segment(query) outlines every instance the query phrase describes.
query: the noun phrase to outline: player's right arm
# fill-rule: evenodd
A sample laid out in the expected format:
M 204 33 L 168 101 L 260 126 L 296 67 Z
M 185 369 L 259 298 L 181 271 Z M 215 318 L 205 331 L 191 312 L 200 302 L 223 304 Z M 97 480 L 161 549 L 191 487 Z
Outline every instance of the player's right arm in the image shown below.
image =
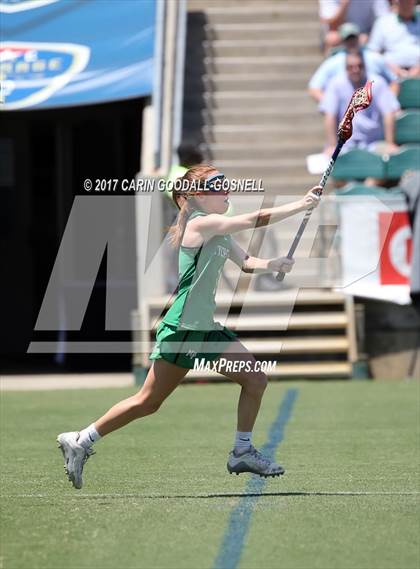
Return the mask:
M 206 240 L 215 235 L 219 235 L 235 233 L 241 231 L 269 225 L 280 221 L 299 212 L 315 207 L 319 204 L 320 199 L 317 193 L 323 189 L 319 186 L 315 186 L 301 199 L 291 203 L 276 207 L 263 209 L 244 214 L 228 217 L 218 214 L 211 214 L 195 219 L 190 222 L 191 227 L 197 232 Z

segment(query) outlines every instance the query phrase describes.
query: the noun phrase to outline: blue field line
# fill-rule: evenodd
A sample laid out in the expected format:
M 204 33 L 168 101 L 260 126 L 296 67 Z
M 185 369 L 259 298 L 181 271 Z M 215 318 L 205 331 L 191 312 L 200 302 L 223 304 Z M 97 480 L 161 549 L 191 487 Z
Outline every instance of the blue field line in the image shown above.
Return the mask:
M 240 498 L 238 503 L 231 513 L 229 521 L 224 537 L 214 564 L 214 569 L 236 569 L 239 563 L 243 547 L 248 530 L 254 506 L 259 496 L 251 496 L 248 494 L 261 494 L 266 483 L 267 479 L 253 475 L 249 480 L 244 491 L 244 495 Z M 281 403 L 276 419 L 271 425 L 267 441 L 260 450 L 269 457 L 274 459 L 276 449 L 284 437 L 284 433 L 285 427 L 291 416 L 293 407 L 298 394 L 298 389 L 289 389 L 286 393 Z

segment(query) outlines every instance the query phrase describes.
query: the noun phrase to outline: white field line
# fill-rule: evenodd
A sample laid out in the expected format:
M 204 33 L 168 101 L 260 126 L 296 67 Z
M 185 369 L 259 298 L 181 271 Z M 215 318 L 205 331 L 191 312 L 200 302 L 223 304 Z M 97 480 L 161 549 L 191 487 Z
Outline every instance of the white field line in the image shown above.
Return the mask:
M 32 391 L 68 389 L 79 389 L 84 388 L 89 389 L 115 387 L 130 387 L 136 384 L 133 373 L 106 373 L 88 374 L 59 374 L 39 375 L 35 374 L 27 375 L 16 375 L 2 376 L 0 379 L 0 391 Z
M 248 494 L 234 493 L 230 494 L 216 493 L 212 494 L 182 495 L 149 495 L 122 493 L 94 494 L 80 494 L 76 492 L 57 495 L 41 494 L 9 494 L 11 495 L 0 494 L 1 498 L 45 498 L 52 499 L 74 497 L 87 499 L 92 498 L 128 498 L 151 499 L 165 499 L 178 498 L 178 499 L 209 498 L 240 497 Z M 420 491 L 393 491 L 389 492 L 361 491 L 345 491 L 341 492 L 327 491 L 323 491 L 301 492 L 297 491 L 295 492 L 273 492 L 249 494 L 251 496 L 260 497 L 272 497 L 277 494 L 280 497 L 320 497 L 324 496 L 328 497 L 343 496 L 393 496 L 408 495 L 413 496 L 420 495 Z

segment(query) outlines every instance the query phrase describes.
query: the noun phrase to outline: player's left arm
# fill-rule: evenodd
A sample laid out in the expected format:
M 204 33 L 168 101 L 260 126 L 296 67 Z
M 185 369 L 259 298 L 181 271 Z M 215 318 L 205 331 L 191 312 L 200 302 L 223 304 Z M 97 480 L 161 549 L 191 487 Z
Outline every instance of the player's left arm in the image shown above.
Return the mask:
M 289 273 L 293 266 L 295 260 L 282 257 L 270 259 L 264 259 L 251 256 L 244 250 L 240 247 L 236 241 L 232 239 L 231 249 L 229 257 L 236 265 L 240 267 L 243 272 L 250 273 L 268 273 L 280 271 L 282 272 Z

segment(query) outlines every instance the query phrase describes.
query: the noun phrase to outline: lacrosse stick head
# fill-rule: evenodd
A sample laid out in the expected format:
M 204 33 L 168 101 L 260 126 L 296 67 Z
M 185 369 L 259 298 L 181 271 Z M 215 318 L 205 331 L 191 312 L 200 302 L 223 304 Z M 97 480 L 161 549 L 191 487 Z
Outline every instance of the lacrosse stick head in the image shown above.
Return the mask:
M 343 118 L 340 123 L 338 129 L 338 138 L 343 142 L 347 141 L 352 135 L 352 121 L 354 116 L 358 111 L 366 109 L 370 105 L 372 98 L 372 81 L 367 81 L 363 87 L 357 89 L 353 94 Z

